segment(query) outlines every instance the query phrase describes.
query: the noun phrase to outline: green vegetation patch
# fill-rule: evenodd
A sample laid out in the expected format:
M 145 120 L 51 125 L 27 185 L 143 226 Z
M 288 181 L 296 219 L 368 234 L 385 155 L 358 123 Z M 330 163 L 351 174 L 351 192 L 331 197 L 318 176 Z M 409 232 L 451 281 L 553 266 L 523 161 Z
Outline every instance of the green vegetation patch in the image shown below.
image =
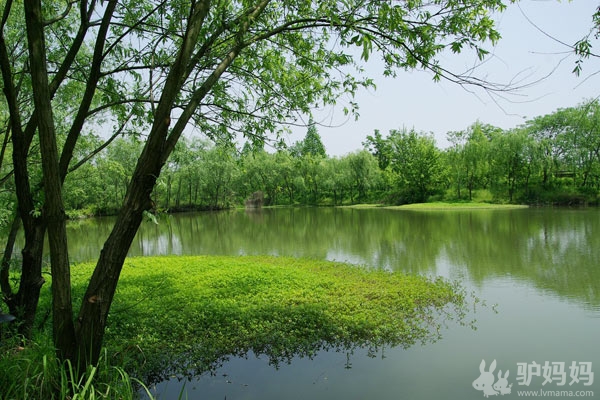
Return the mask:
M 405 346 L 437 340 L 442 322 L 449 318 L 465 319 L 465 296 L 458 286 L 439 279 L 431 280 L 423 277 L 363 268 L 345 264 L 303 259 L 268 257 L 191 257 L 171 256 L 133 258 L 126 260 L 109 320 L 106 342 L 110 352 L 120 357 L 119 364 L 133 363 L 144 379 L 159 379 L 167 374 L 189 375 L 200 374 L 215 367 L 232 355 L 245 355 L 250 351 L 268 356 L 274 364 L 299 356 L 310 356 L 323 349 L 349 349 L 358 347 Z M 80 296 L 94 265 L 84 264 L 72 267 L 75 295 Z
M 409 210 L 421 210 L 425 211 L 430 210 L 455 210 L 490 209 L 514 209 L 527 208 L 527 205 L 503 204 L 496 204 L 477 202 L 433 202 L 429 203 L 419 203 L 385 207 L 390 209 Z
M 344 208 L 362 209 L 377 208 L 389 209 L 406 210 L 433 211 L 440 210 L 462 210 L 485 209 L 502 209 L 506 210 L 528 208 L 528 205 L 506 204 L 495 204 L 483 202 L 471 202 L 460 201 L 456 202 L 432 202 L 407 204 L 395 206 L 375 204 L 361 204 L 346 206 Z
M 78 372 L 69 361 L 61 362 L 56 356 L 50 335 L 44 332 L 24 344 L 20 337 L 11 337 L 0 342 L 0 399 L 8 400 L 15 399 L 58 399 L 62 400 L 69 399 L 117 399 L 121 400 L 138 399 L 138 390 L 143 390 L 149 394 L 148 389 L 138 380 L 130 376 L 122 367 L 109 364 L 107 350 L 102 353 L 98 365 L 89 367 L 82 376 L 78 378 Z

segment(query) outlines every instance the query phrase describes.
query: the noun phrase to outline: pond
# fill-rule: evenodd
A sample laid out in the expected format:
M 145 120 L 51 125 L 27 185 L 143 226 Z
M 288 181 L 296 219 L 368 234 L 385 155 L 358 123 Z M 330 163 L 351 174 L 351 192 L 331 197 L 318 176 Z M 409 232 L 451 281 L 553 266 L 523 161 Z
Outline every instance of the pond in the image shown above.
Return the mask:
M 164 216 L 157 225 L 149 221 L 144 223 L 133 244 L 129 255 L 186 254 L 217 254 L 221 255 L 263 254 L 304 257 L 342 261 L 379 268 L 456 279 L 489 305 L 475 312 L 477 328 L 450 325 L 442 332 L 443 338 L 436 343 L 407 349 L 385 349 L 378 354 L 321 352 L 313 360 L 297 359 L 276 369 L 268 365 L 267 360 L 250 355 L 246 358 L 233 358 L 213 375 L 205 375 L 185 384 L 174 379 L 151 388 L 160 399 L 187 398 L 196 399 L 479 399 L 489 395 L 509 397 L 529 396 L 561 398 L 600 396 L 600 376 L 594 377 L 600 365 L 600 209 L 574 209 L 463 210 L 432 212 L 373 209 L 317 208 L 246 210 Z M 110 229 L 111 218 L 71 222 L 68 227 L 73 261 L 94 259 Z M 478 391 L 472 384 L 477 378 L 490 386 Z M 507 383 L 497 377 L 500 370 Z

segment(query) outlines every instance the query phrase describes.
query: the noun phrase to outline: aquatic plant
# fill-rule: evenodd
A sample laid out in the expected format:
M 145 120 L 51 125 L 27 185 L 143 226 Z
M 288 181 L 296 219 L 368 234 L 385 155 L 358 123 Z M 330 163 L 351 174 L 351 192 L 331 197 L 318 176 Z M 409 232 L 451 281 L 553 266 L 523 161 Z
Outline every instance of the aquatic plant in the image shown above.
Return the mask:
M 193 376 L 212 370 L 230 356 L 243 356 L 250 352 L 268 356 L 274 366 L 298 356 L 310 357 L 324 349 L 348 350 L 360 347 L 375 349 L 385 346 L 408 346 L 439 340 L 442 325 L 450 318 L 466 324 L 467 296 L 458 285 L 444 280 L 371 269 L 340 263 L 302 259 L 255 257 L 149 257 L 129 259 L 123 272 L 109 321 L 106 344 L 123 360 L 135 363 L 135 367 L 146 379 L 157 380 L 169 375 Z M 91 269 L 90 264 L 73 267 L 74 282 L 83 282 Z

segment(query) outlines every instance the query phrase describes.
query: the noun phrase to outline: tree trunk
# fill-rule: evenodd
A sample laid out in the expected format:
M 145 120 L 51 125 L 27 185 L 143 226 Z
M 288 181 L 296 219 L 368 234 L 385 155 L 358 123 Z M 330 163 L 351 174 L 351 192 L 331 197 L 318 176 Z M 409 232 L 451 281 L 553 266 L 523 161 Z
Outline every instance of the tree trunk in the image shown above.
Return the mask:
M 84 371 L 87 366 L 98 362 L 108 316 L 119 278 L 128 250 L 141 223 L 144 211 L 151 208 L 151 194 L 162 168 L 174 146 L 164 146 L 168 139 L 170 121 L 170 113 L 185 76 L 185 67 L 192 54 L 201 26 L 208 11 L 209 2 L 199 2 L 195 4 L 182 46 L 174 64 L 170 69 L 161 98 L 155 112 L 153 125 L 143 150 L 136 164 L 121 210 L 110 235 L 104 245 L 83 299 L 75 326 L 79 369 Z M 184 121 L 181 128 L 183 132 Z
M 192 57 L 200 30 L 209 11 L 210 0 L 193 2 L 186 32 L 176 58 L 165 81 L 162 94 L 154 113 L 154 121 L 143 150 L 138 160 L 127 191 L 121 210 L 110 235 L 104 245 L 82 301 L 81 307 L 75 324 L 78 364 L 83 371 L 89 364 L 96 364 L 99 357 L 108 316 L 119 278 L 127 253 L 142 220 L 143 212 L 151 208 L 151 194 L 163 166 L 188 122 L 195 112 L 201 101 L 240 52 L 242 47 L 234 48 L 194 94 L 193 98 L 183 111 L 173 129 L 169 134 L 170 115 L 183 83 L 191 71 L 188 67 L 188 63 Z M 265 8 L 268 1 L 263 1 L 248 18 L 252 20 Z
M 12 257 L 14 245 L 16 241 L 17 234 L 20 227 L 21 221 L 17 211 L 17 214 L 13 217 L 13 221 L 7 238 L 4 252 L 0 266 L 0 286 L 3 298 L 8 305 L 11 312 L 16 308 L 10 304 L 14 301 L 13 294 L 9 279 L 10 261 Z
M 122 268 L 128 251 L 143 218 L 143 212 L 151 208 L 151 194 L 161 169 L 159 148 L 153 148 L 143 152 L 139 160 L 121 211 L 110 235 L 104 245 L 83 299 L 79 314 L 75 324 L 80 368 L 85 369 L 87 365 L 97 363 L 100 353 L 108 315 Z
M 181 181 L 181 177 L 179 177 L 178 180 L 177 188 L 177 192 L 175 201 L 175 205 L 176 207 L 180 207 L 181 195 L 181 185 L 182 187 Z
M 41 225 L 32 232 L 29 232 L 25 247 L 22 252 L 22 270 L 19 291 L 13 294 L 10 284 L 9 277 L 10 262 L 19 227 L 20 228 L 21 220 L 19 216 L 15 215 L 7 239 L 0 272 L 0 285 L 2 289 L 2 295 L 9 309 L 9 313 L 18 317 L 20 322 L 18 330 L 20 334 L 27 338 L 31 337 L 41 288 L 44 282 L 41 273 L 44 228 Z
M 167 178 L 167 187 L 166 192 L 167 190 L 166 197 L 166 204 L 165 208 L 168 210 L 170 208 L 170 204 L 172 185 L 171 174 L 169 174 Z
M 31 338 L 40 294 L 41 288 L 45 281 L 41 274 L 42 266 L 43 240 L 45 232 L 45 227 L 38 223 L 35 227 L 25 230 L 26 235 L 25 246 L 22 251 L 22 256 L 21 277 L 18 291 L 14 298 L 12 305 L 11 314 L 15 315 L 21 322 L 18 329 L 19 333 L 26 338 Z
M 62 197 L 62 181 L 60 175 L 59 160 L 51 101 L 51 96 L 46 65 L 46 57 L 41 0 L 25 0 L 25 13 L 34 104 L 37 112 L 37 120 L 44 185 L 44 193 L 45 201 L 43 211 L 43 217 L 47 225 L 50 251 L 52 279 L 53 338 L 58 354 L 63 358 L 70 359 L 74 353 L 70 353 L 75 339 L 74 333 L 71 292 L 70 273 L 65 220 L 66 220 Z
M 21 129 L 20 109 L 18 109 L 17 92 L 12 83 L 12 78 L 3 36 L 0 32 L 0 55 L 5 94 L 9 108 L 11 126 L 12 130 L 14 179 L 17 198 L 18 212 L 23 223 L 25 242 L 22 252 L 22 263 L 21 274 L 18 292 L 13 297 L 13 301 L 9 302 L 9 310 L 20 322 L 18 330 L 20 334 L 27 338 L 31 337 L 36 312 L 41 288 L 44 283 L 41 273 L 42 263 L 43 240 L 45 229 L 41 220 L 37 215 L 31 190 L 27 162 L 27 155 L 30 142 L 28 134 Z
M 189 181 L 188 184 L 189 206 L 191 207 L 193 204 L 193 177 L 191 173 L 188 176 Z
M 0 66 L 2 74 L 3 88 L 9 110 L 13 147 L 12 158 L 13 162 L 15 186 L 17 198 L 18 212 L 22 219 L 25 235 L 25 243 L 22 252 L 22 266 L 19 290 L 8 304 L 10 312 L 19 319 L 19 333 L 26 337 L 30 337 L 37 308 L 40 290 L 44 282 L 41 273 L 41 267 L 43 239 L 43 231 L 41 227 L 41 221 L 37 218 L 28 175 L 27 156 L 31 137 L 28 130 L 24 132 L 22 128 L 17 89 L 14 85 L 10 59 L 7 52 L 7 47 L 4 36 L 4 29 L 0 29 Z M 10 7 L 8 1 L 4 7 Z

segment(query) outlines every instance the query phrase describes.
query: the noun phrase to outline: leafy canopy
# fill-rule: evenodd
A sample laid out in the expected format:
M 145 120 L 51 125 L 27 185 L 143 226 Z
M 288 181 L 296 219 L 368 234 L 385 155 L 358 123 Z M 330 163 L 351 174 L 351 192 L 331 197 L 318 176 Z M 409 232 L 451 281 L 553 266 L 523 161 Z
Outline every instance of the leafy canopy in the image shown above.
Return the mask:
M 491 13 L 505 9 L 501 0 L 369 1 L 362 0 L 290 1 L 264 1 L 256 5 L 245 1 L 195 1 L 189 7 L 185 1 L 118 1 L 108 29 L 107 41 L 101 59 L 101 76 L 92 113 L 104 114 L 103 121 L 128 121 L 133 127 L 151 123 L 155 115 L 155 107 L 164 90 L 175 59 L 197 8 L 208 7 L 191 57 L 179 77 L 182 87 L 173 110 L 185 110 L 191 103 L 196 106 L 190 121 L 210 137 L 226 136 L 238 131 L 251 136 L 276 131 L 278 122 L 291 122 L 317 106 L 334 105 L 345 93 L 348 100 L 347 113 L 357 112 L 352 96 L 358 88 L 374 85 L 360 64 L 378 53 L 384 62 L 384 74 L 394 76 L 398 71 L 420 68 L 432 71 L 435 79 L 445 78 L 460 83 L 483 84 L 479 80 L 454 73 L 443 68 L 438 61 L 440 54 L 448 50 L 455 53 L 471 48 L 481 59 L 488 52 L 481 46 L 486 42 L 495 43 L 500 37 L 493 25 Z M 64 19 L 52 24 L 48 37 L 50 65 L 58 69 L 69 38 L 74 36 L 78 11 L 74 6 Z M 70 108 L 77 106 L 77 90 L 85 79 L 85 69 L 97 61 L 93 56 L 94 39 L 91 35 L 89 41 L 78 54 L 76 63 L 63 90 L 72 102 Z M 47 20 L 56 18 L 67 4 L 46 5 Z M 224 61 L 233 55 L 234 59 L 216 82 L 211 80 Z M 102 6 L 95 10 L 99 18 L 104 10 Z

